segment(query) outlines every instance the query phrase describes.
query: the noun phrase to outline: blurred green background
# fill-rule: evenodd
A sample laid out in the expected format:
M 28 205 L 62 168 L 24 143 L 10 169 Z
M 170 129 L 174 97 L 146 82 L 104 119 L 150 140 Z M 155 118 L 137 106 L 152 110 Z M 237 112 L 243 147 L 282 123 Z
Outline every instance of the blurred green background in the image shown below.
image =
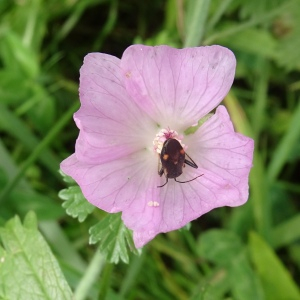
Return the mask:
M 37 214 L 39 229 L 49 244 L 70 286 L 75 294 L 75 299 L 249 299 L 300 300 L 299 286 L 300 282 L 300 162 L 300 2 L 296 0 L 210 0 L 156 0 L 150 1 L 128 0 L 0 0 L 0 227 L 16 214 L 23 218 L 30 209 Z M 236 208 L 219 208 L 193 222 L 191 229 L 160 235 L 147 245 L 140 256 L 130 254 L 130 264 L 107 264 L 94 245 L 89 245 L 89 230 L 104 214 L 96 209 L 83 223 L 67 215 L 57 192 L 67 187 L 58 171 L 60 161 L 73 152 L 78 131 L 72 120 L 72 114 L 79 107 L 78 90 L 79 69 L 86 54 L 94 51 L 107 53 L 120 57 L 125 48 L 134 43 L 153 45 L 163 44 L 178 47 L 218 44 L 228 47 L 235 53 L 238 62 L 235 82 L 231 91 L 224 101 L 232 117 L 236 130 L 255 139 L 255 156 L 250 178 L 250 198 L 246 205 Z

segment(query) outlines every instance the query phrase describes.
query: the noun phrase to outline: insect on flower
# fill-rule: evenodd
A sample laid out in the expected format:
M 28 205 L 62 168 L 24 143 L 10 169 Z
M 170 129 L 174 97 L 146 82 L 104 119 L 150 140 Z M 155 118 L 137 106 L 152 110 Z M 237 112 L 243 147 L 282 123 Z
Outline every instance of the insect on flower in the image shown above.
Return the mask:
M 79 131 L 74 153 L 61 163 L 62 171 L 73 178 L 79 185 L 86 199 L 99 208 L 110 213 L 122 212 L 122 219 L 127 227 L 133 231 L 133 238 L 136 247 L 142 247 L 158 234 L 181 228 L 189 222 L 218 207 L 227 206 L 240 206 L 248 200 L 248 177 L 251 168 L 254 144 L 253 140 L 235 131 L 226 107 L 219 105 L 229 91 L 234 79 L 236 60 L 234 54 L 228 49 L 217 45 L 211 46 L 177 49 L 165 45 L 153 47 L 142 45 L 133 45 L 125 50 L 121 59 L 104 53 L 91 53 L 86 56 L 80 71 L 80 83 L 79 92 L 81 107 L 73 116 Z M 190 134 L 185 133 L 205 118 L 205 121 Z M 161 165 L 157 170 L 158 157 Z
M 167 181 L 162 185 L 157 187 L 164 187 L 168 182 L 168 178 L 174 178 L 175 181 L 179 183 L 186 183 L 194 180 L 202 176 L 203 174 L 199 175 L 194 178 L 190 180 L 184 181 L 179 181 L 175 179 L 180 176 L 183 172 L 183 168 L 186 164 L 196 169 L 198 168 L 197 164 L 193 160 L 185 151 L 178 140 L 170 138 L 164 142 L 162 150 L 160 155 L 161 165 L 161 169 L 159 170 L 159 174 L 161 177 L 164 173 Z M 185 159 L 186 155 L 190 160 Z

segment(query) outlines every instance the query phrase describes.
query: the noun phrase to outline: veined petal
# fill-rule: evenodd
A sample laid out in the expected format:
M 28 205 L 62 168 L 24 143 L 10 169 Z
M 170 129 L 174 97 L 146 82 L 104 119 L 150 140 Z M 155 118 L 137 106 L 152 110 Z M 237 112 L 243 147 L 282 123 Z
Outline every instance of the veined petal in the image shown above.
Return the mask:
M 186 167 L 183 174 L 179 177 L 181 181 L 186 181 L 194 178 L 202 174 L 204 175 L 191 182 L 181 184 L 170 179 L 167 185 L 159 189 L 159 194 L 157 200 L 158 206 L 149 207 L 143 211 L 131 206 L 130 210 L 124 211 L 122 217 L 126 225 L 134 231 L 134 239 L 136 247 L 141 247 L 155 237 L 158 233 L 164 233 L 181 228 L 191 221 L 197 218 L 215 208 L 227 205 L 232 206 L 232 197 L 239 198 L 239 191 L 231 184 L 226 180 L 212 172 L 202 168 L 194 169 Z
M 197 170 L 187 165 L 177 180 L 184 183 L 176 182 L 172 179 L 164 186 L 166 178 L 157 174 L 157 156 L 164 140 L 157 144 L 157 136 L 162 139 L 177 138 L 164 134 L 177 131 L 178 136 L 217 106 L 227 93 L 232 83 L 235 70 L 235 58 L 231 51 L 219 46 L 188 48 L 179 50 L 166 46 L 152 47 L 138 45 L 127 48 L 121 60 L 106 54 L 94 53 L 87 55 L 80 73 L 80 91 L 81 107 L 74 117 L 80 132 L 76 145 L 76 152 L 61 163 L 62 171 L 74 178 L 81 188 L 86 199 L 99 208 L 111 213 L 122 211 L 122 218 L 126 226 L 133 230 L 135 245 L 140 248 L 161 232 L 166 232 L 180 228 L 212 209 L 222 206 L 235 206 L 243 204 L 248 199 L 248 177 L 252 165 L 253 147 L 253 140 L 235 132 L 225 107 L 218 107 L 215 114 L 200 127 L 195 133 L 184 138 L 185 149 L 198 166 Z
M 124 213 L 131 208 L 138 209 L 142 211 L 147 207 L 147 203 L 156 199 L 159 192 L 157 186 L 159 181 L 159 177 L 157 173 L 157 157 L 155 153 L 145 150 L 140 151 L 122 158 L 107 163 L 99 164 L 87 164 L 78 160 L 74 154 L 69 157 L 61 163 L 61 168 L 63 172 L 71 176 L 78 184 L 81 188 L 84 195 L 88 201 L 99 208 L 111 213 L 122 211 Z
M 160 233 L 178 229 L 207 212 L 217 207 L 226 206 L 235 206 L 243 204 L 248 199 L 248 176 L 252 164 L 253 140 L 234 132 L 233 127 L 225 107 L 220 106 L 214 115 L 204 124 L 198 130 L 194 135 L 189 136 L 185 139 L 189 144 L 188 152 L 198 165 L 198 169 L 186 166 L 183 173 L 180 177 L 179 181 L 188 181 L 202 174 L 204 175 L 188 183 L 178 183 L 171 179 L 165 187 L 161 188 L 156 187 L 163 184 L 166 179 L 157 175 L 156 154 L 146 150 L 103 164 L 90 165 L 78 161 L 75 155 L 70 156 L 61 165 L 62 170 L 74 178 L 80 186 L 86 198 L 94 205 L 108 212 L 117 212 L 122 211 L 122 218 L 126 226 L 134 231 L 134 239 L 136 247 L 141 247 Z
M 127 91 L 138 105 L 154 119 L 159 121 L 162 127 L 178 127 L 183 130 L 197 123 L 199 119 L 203 117 L 213 109 L 221 102 L 228 92 L 232 84 L 234 77 L 236 63 L 234 55 L 229 49 L 219 46 L 210 46 L 193 48 L 177 49 L 166 46 L 160 46 L 152 47 L 140 45 L 135 45 L 126 49 L 121 60 L 121 66 L 125 80 L 126 87 Z
M 198 129 L 194 135 L 187 136 L 185 141 L 189 146 L 187 151 L 191 157 L 195 160 L 199 167 L 204 169 L 204 173 L 203 178 L 206 177 L 205 170 L 209 170 L 211 172 L 227 181 L 229 185 L 235 187 L 239 194 L 231 195 L 230 203 L 224 203 L 223 205 L 235 206 L 240 205 L 246 202 L 248 198 L 248 178 L 250 170 L 252 166 L 252 162 L 254 146 L 254 142 L 252 139 L 235 132 L 227 111 L 224 106 L 219 106 L 215 114 Z
M 148 213 L 146 217 L 141 211 L 138 211 L 133 208 L 126 213 L 125 220 L 130 228 L 134 230 L 134 239 L 137 247 L 141 247 L 159 233 L 178 229 L 184 226 L 189 222 L 197 218 L 215 208 L 225 206 L 236 206 L 244 204 L 248 198 L 248 178 L 252 163 L 253 150 L 254 146 L 253 140 L 240 134 L 234 132 L 233 127 L 226 109 L 224 106 L 219 106 L 214 116 L 213 116 L 201 126 L 195 134 L 186 137 L 184 140 L 189 145 L 187 152 L 200 168 L 196 169 L 186 165 L 182 175 L 177 179 L 181 181 L 188 181 L 202 174 L 202 176 L 190 182 L 184 183 L 178 183 L 170 179 L 167 185 L 160 189 L 159 197 L 157 198 L 158 206 L 152 208 L 153 214 Z M 164 177 L 160 184 L 166 179 Z M 139 222 L 142 218 L 143 222 Z
M 146 147 L 151 147 L 152 137 L 156 131 L 155 123 L 138 107 L 128 94 L 123 83 L 123 79 L 121 70 L 119 66 L 120 62 L 118 58 L 109 55 L 98 53 L 91 53 L 85 57 L 83 66 L 80 71 L 80 94 L 81 106 L 78 112 L 75 113 L 74 118 L 80 132 L 76 145 L 76 156 L 80 161 L 88 163 L 100 163 L 112 160 L 129 154 Z

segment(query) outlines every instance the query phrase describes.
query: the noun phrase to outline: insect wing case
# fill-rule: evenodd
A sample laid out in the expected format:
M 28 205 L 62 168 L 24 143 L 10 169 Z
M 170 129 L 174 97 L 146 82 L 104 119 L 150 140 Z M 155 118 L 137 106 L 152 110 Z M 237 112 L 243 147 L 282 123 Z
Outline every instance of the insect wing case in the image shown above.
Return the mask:
M 160 158 L 161 158 L 162 167 L 167 178 L 175 178 L 181 175 L 185 159 L 185 154 L 184 150 L 178 140 L 174 139 L 169 139 L 165 141 L 162 149 Z

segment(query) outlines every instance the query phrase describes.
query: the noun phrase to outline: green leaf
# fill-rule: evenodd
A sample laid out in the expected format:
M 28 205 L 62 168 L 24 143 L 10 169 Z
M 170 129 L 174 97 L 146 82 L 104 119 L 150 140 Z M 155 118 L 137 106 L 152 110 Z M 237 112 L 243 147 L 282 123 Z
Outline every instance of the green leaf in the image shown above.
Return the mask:
M 3 56 L 4 64 L 6 66 L 9 68 L 14 68 L 15 71 L 23 71 L 25 76 L 29 76 L 30 78 L 34 78 L 38 75 L 39 71 L 39 66 L 38 62 L 37 57 L 30 47 L 26 46 L 23 42 L 21 38 L 16 34 L 12 31 L 8 30 L 1 36 L 1 41 L 2 41 L 0 50 Z
M 280 66 L 284 67 L 287 71 L 295 70 L 299 70 L 300 66 L 300 55 L 298 50 L 300 46 L 300 4 L 298 0 L 290 0 L 286 1 L 289 5 L 284 9 L 279 17 L 274 24 L 274 33 L 277 35 L 281 42 L 278 48 L 277 55 L 277 61 Z
M 180 232 L 185 231 L 190 231 L 192 225 L 191 222 L 187 223 L 186 225 L 179 229 Z
M 283 1 L 278 0 L 266 1 L 257 0 L 254 0 L 250 1 L 239 1 L 240 3 L 240 14 L 243 19 L 251 18 L 255 19 L 259 16 L 263 16 L 268 12 L 273 9 L 277 7 Z
M 230 282 L 230 288 L 235 299 L 251 300 L 254 299 L 258 300 L 263 299 L 263 292 L 258 279 L 251 267 L 240 239 L 235 233 L 225 230 L 211 230 L 201 235 L 199 242 L 199 247 L 200 255 L 206 259 L 220 266 L 225 266 L 224 272 L 226 272 L 226 277 Z M 215 294 L 215 288 L 206 290 L 207 296 L 205 299 L 220 299 L 221 294 Z
M 229 275 L 231 283 L 232 292 L 234 299 L 253 300 L 253 299 L 258 300 L 264 300 L 264 295 L 263 290 L 261 285 L 259 279 L 251 267 L 247 257 L 244 252 L 236 255 L 232 261 L 230 268 Z
M 287 245 L 296 241 L 300 239 L 300 213 L 295 216 L 280 224 L 276 227 L 274 228 L 273 233 L 273 241 L 274 247 L 278 247 Z
M 32 152 L 39 146 L 41 142 L 29 129 L 25 122 L 20 119 L 16 117 L 16 115 L 9 110 L 5 105 L 3 105 L 1 100 L 0 105 L 0 128 L 4 131 L 9 135 L 14 137 L 24 145 L 28 152 Z M 45 147 L 39 157 L 39 159 L 53 174 L 59 178 L 59 174 L 57 172 L 60 160 L 48 147 Z
M 285 164 L 288 160 L 291 154 L 293 149 L 299 140 L 300 134 L 300 121 L 299 123 L 300 115 L 300 102 L 298 102 L 298 106 L 294 107 L 294 112 L 292 117 L 287 131 L 280 141 L 277 147 L 273 150 L 273 154 L 271 160 L 269 164 L 268 173 L 268 177 L 270 180 L 274 180 L 277 178 Z
M 66 174 L 65 174 L 60 168 L 59 173 L 63 178 L 63 181 L 70 185 L 75 185 L 76 183 L 76 181 L 70 176 L 69 176 Z
M 209 113 L 206 115 L 197 122 L 199 123 L 195 126 L 192 126 L 185 130 L 184 133 L 185 135 L 194 134 L 199 128 L 201 126 L 209 119 L 214 115 L 213 113 Z
M 52 127 L 56 120 L 57 116 L 55 110 L 55 100 L 51 97 L 46 89 L 38 85 L 32 85 L 32 96 L 28 99 L 26 103 L 18 108 L 17 113 L 21 114 L 26 112 L 30 119 L 36 126 L 38 131 L 42 134 L 46 134 Z
M 206 259 L 219 265 L 228 265 L 231 261 L 237 254 L 243 250 L 242 244 L 239 238 L 235 233 L 225 230 L 220 230 L 214 229 L 216 230 L 210 230 L 201 235 L 198 243 L 199 245 L 199 251 L 200 255 Z
M 230 290 L 230 278 L 228 272 L 228 270 L 223 268 L 219 268 L 221 269 L 217 269 L 214 273 L 209 276 L 204 283 L 204 284 L 199 285 L 195 290 L 191 298 L 191 300 L 213 300 L 224 299 L 226 293 L 227 294 Z
M 260 277 L 263 287 L 265 293 L 266 299 L 300 299 L 300 292 L 296 284 L 288 271 L 274 252 L 264 240 L 256 233 L 252 232 L 250 235 L 249 244 L 250 253 L 254 264 Z
M 225 45 L 232 49 L 237 49 L 246 53 L 258 55 L 263 57 L 274 58 L 276 57 L 276 52 L 278 44 L 275 38 L 269 32 L 254 28 L 249 28 L 228 37 L 220 38 L 218 41 L 220 44 Z M 230 28 L 235 27 L 231 23 Z M 247 42 L 251 39 L 251 43 Z M 261 47 L 257 47 L 258 44 Z
M 0 299 L 36 300 L 47 299 L 51 300 L 55 299 L 59 300 L 64 299 L 68 300 L 72 298 L 72 292 L 63 275 L 58 264 L 49 247 L 42 236 L 37 229 L 37 220 L 34 213 L 30 211 L 25 218 L 23 226 L 19 217 L 15 217 L 6 223 L 5 227 L 0 229 L 0 236 L 3 247 L 0 247 Z
M 10 203 L 13 204 L 14 209 L 21 215 L 25 215 L 28 211 L 33 210 L 37 215 L 39 221 L 44 220 L 49 220 L 58 219 L 64 216 L 65 213 L 60 204 L 49 197 L 45 195 L 36 192 L 21 188 L 17 188 L 12 191 L 10 198 Z
M 190 47 L 199 46 L 201 43 L 205 29 L 205 25 L 209 10 L 210 0 L 192 0 L 188 2 L 187 15 L 185 19 L 186 20 L 185 29 L 185 33 L 186 37 L 185 38 L 184 47 Z
M 31 86 L 28 81 L 28 78 L 17 72 L 9 68 L 0 70 L 0 93 L 1 103 L 10 105 L 14 104 L 21 105 L 24 103 L 24 99 L 28 99 L 31 94 Z
M 195 290 L 194 294 L 191 300 L 199 300 L 197 299 L 206 300 L 213 300 L 224 299 L 226 294 L 230 291 L 230 278 L 228 272 L 228 270 L 223 268 L 219 268 L 221 269 L 218 269 L 209 276 L 204 283 L 204 285 L 199 285 L 199 288 Z M 198 296 L 201 295 L 201 298 Z
M 121 218 L 121 213 L 115 214 L 109 214 L 102 220 L 94 226 L 90 228 L 90 241 L 89 239 L 90 244 L 94 244 L 100 241 L 100 246 L 99 248 L 101 252 L 105 257 L 108 262 L 117 264 L 121 258 L 121 260 L 126 263 L 129 263 L 129 256 L 127 248 L 127 245 L 134 254 L 138 254 L 141 252 L 135 248 L 132 237 L 132 234 L 130 230 L 126 228 Z
M 95 208 L 95 206 L 94 206 L 87 201 L 83 195 L 79 186 L 72 186 L 59 192 L 59 197 L 63 200 L 65 201 L 62 206 L 66 209 L 67 214 L 73 217 L 74 218 L 78 218 L 79 222 L 83 222 L 86 218 Z

